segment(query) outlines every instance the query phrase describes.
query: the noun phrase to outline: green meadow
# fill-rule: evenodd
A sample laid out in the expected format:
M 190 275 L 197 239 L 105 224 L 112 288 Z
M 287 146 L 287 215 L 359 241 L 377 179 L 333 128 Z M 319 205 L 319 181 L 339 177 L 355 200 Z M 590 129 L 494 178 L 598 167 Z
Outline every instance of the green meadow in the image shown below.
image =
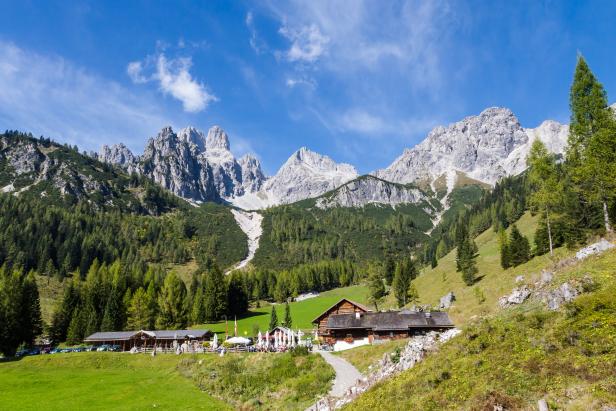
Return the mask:
M 86 353 L 57 354 L 26 357 L 16 361 L 0 363 L 0 410 L 106 410 L 110 409 L 133 410 L 159 409 L 166 410 L 210 410 L 231 409 L 226 404 L 199 390 L 191 380 L 183 377 L 176 370 L 181 358 L 174 355 L 160 355 L 153 357 L 146 355 L 134 355 L 106 352 L 101 353 L 90 352 Z
M 342 298 L 347 298 L 357 302 L 367 304 L 368 296 L 368 291 L 367 287 L 358 285 L 331 290 L 321 293 L 319 296 L 302 301 L 290 303 L 291 314 L 293 322 L 293 329 L 309 330 L 313 328 L 311 321 L 317 316 Z M 237 319 L 238 329 L 238 335 L 244 335 L 251 336 L 255 334 L 257 329 L 264 332 L 268 329 L 269 325 L 272 306 L 268 304 L 264 304 L 259 308 L 251 308 L 245 316 Z M 234 330 L 234 319 L 230 318 L 226 326 L 225 321 L 209 324 L 197 325 L 191 328 L 205 328 L 220 333 L 224 333 L 227 326 L 230 333 L 232 334 Z M 275 304 L 279 323 L 284 319 L 284 304 Z

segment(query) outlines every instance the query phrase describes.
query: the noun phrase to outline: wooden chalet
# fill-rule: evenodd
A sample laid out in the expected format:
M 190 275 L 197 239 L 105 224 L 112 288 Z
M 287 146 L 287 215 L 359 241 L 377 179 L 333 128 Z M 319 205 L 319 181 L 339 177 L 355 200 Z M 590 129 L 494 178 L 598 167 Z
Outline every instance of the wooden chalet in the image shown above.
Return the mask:
M 162 349 L 170 349 L 178 344 L 185 342 L 201 342 L 209 340 L 214 334 L 208 330 L 153 330 L 155 331 L 142 330 L 138 331 L 100 332 L 95 333 L 84 339 L 84 343 L 89 343 L 96 346 L 106 344 L 120 346 L 123 351 L 127 351 L 134 347 L 141 349 L 149 349 L 155 346 Z
M 330 334 L 327 326 L 330 316 L 334 315 L 345 314 L 365 313 L 371 311 L 368 307 L 345 298 L 342 299 L 326 310 L 311 322 L 317 326 L 317 335 L 321 341 L 326 341 Z
M 330 345 L 337 351 L 368 344 L 376 343 L 387 340 L 406 338 L 430 331 L 442 331 L 454 327 L 446 312 L 419 312 L 407 310 L 382 312 L 372 312 L 362 305 L 343 299 L 319 316 L 313 322 L 317 327 L 317 333 L 320 341 Z

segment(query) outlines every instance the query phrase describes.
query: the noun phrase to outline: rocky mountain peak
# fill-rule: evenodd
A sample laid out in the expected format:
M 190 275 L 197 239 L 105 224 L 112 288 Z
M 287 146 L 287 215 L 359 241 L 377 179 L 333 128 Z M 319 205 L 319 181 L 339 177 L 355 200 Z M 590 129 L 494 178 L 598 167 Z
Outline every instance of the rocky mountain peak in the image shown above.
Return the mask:
M 136 158 L 133 154 L 128 147 L 126 147 L 123 143 L 119 143 L 111 146 L 103 145 L 97 157 L 100 161 L 108 163 L 122 166 L 126 166 L 135 164 Z
M 179 130 L 178 135 L 179 139 L 188 143 L 195 145 L 198 151 L 202 152 L 206 150 L 206 136 L 199 130 L 191 126 Z
M 215 149 L 230 150 L 229 139 L 225 131 L 221 127 L 217 126 L 212 126 L 208 131 L 205 144 L 206 150 Z

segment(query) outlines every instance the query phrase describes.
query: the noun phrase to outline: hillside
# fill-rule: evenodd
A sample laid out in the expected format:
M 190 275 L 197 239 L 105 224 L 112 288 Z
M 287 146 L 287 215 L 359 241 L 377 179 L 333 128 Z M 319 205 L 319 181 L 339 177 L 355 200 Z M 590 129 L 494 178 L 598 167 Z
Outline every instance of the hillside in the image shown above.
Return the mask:
M 186 209 L 188 204 L 148 179 L 135 175 L 129 175 L 79 152 L 76 147 L 68 147 L 43 138 L 37 139 L 30 134 L 8 131 L 0 135 L 0 192 L 10 193 L 21 198 L 36 199 L 50 205 L 69 206 L 85 201 L 96 210 L 112 210 L 131 213 L 158 215 L 176 209 Z
M 604 254 L 556 271 L 554 284 L 588 275 L 596 282 L 592 291 L 582 295 L 559 311 L 548 311 L 542 303 L 532 299 L 516 308 L 503 310 L 497 314 L 481 320 L 475 320 L 465 327 L 462 335 L 443 346 L 440 350 L 415 367 L 378 385 L 346 408 L 355 410 L 372 409 L 377 405 L 381 409 L 471 409 L 484 410 L 499 405 L 507 409 L 534 409 L 539 398 L 546 398 L 551 409 L 585 410 L 590 409 L 608 409 L 616 404 L 616 381 L 613 371 L 616 366 L 616 325 L 614 321 L 616 281 L 613 268 L 616 264 L 616 251 L 611 251 Z

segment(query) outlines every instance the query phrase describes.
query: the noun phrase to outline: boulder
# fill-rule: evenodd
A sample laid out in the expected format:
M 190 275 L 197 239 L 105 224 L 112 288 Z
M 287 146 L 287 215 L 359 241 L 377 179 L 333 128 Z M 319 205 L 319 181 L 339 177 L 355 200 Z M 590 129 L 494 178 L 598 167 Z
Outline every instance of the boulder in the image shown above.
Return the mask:
M 550 284 L 553 278 L 553 272 L 545 270 L 542 270 L 541 277 L 541 283 L 544 284 Z
M 590 245 L 579 250 L 576 254 L 576 260 L 582 260 L 592 255 L 601 253 L 605 251 L 614 247 L 615 245 L 604 239 L 602 239 L 598 242 Z
M 531 290 L 525 285 L 520 287 L 513 290 L 508 296 L 504 296 L 499 299 L 499 305 L 504 308 L 509 306 L 521 304 L 523 302 L 531 295 Z
M 440 298 L 439 307 L 439 309 L 446 309 L 450 308 L 453 303 L 456 299 L 454 293 L 451 291 L 444 296 Z
M 515 279 L 515 283 L 520 283 L 524 281 L 524 276 L 522 275 L 518 275 Z

